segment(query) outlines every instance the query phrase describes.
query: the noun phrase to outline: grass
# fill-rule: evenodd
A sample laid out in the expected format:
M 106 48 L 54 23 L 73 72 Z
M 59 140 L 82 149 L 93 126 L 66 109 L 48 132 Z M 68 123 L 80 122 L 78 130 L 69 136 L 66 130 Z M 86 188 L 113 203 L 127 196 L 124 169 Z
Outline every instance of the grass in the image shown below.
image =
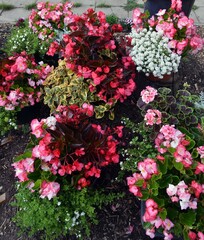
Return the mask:
M 15 6 L 11 4 L 0 3 L 0 9 L 3 10 L 11 10 L 15 8 Z
M 194 11 L 198 9 L 199 7 L 198 6 L 194 4 L 192 8 L 193 11 L 194 9 Z
M 137 3 L 137 0 L 128 0 L 126 6 L 125 4 L 124 9 L 128 12 L 132 11 L 134 9 L 139 7 L 140 8 L 144 8 L 144 4 L 141 4 Z
M 77 2 L 73 4 L 73 7 L 77 8 L 82 6 L 82 3 Z
M 100 3 L 102 4 L 98 4 L 97 7 L 100 8 L 110 8 L 111 6 L 111 5 L 104 3 Z
M 33 3 L 26 5 L 25 8 L 27 10 L 31 10 L 36 8 L 36 3 L 34 1 Z

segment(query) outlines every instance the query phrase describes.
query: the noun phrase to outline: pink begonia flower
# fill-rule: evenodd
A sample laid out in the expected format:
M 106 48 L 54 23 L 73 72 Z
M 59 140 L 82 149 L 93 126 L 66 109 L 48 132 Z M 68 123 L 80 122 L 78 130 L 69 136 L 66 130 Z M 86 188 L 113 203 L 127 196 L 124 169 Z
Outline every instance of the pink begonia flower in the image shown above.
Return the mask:
M 184 16 L 180 18 L 179 19 L 177 24 L 179 29 L 183 29 L 182 28 L 187 26 L 189 23 L 189 18 L 186 16 Z
M 166 9 L 160 9 L 156 15 L 158 16 L 162 16 L 166 13 Z
M 161 225 L 162 227 L 163 221 L 159 216 L 153 221 L 151 221 L 151 225 L 152 224 L 157 228 L 159 228 Z
M 44 130 L 42 128 L 43 122 L 41 121 L 40 123 L 37 119 L 33 119 L 31 122 L 31 126 L 32 134 L 33 134 L 38 138 L 42 137 L 44 132 Z
M 161 133 L 163 134 L 165 139 L 168 140 L 174 139 L 176 132 L 176 128 L 175 130 L 174 125 L 171 125 L 171 126 L 167 124 L 168 125 L 163 125 L 160 130 L 160 134 Z
M 151 229 L 146 229 L 146 235 L 150 237 L 152 240 L 155 236 L 155 229 L 153 228 Z
M 166 218 L 163 222 L 163 224 L 166 230 L 170 230 L 173 226 L 174 228 L 174 225 L 170 220 Z
M 145 204 L 146 204 L 145 214 L 144 214 L 143 218 L 144 222 L 149 222 L 153 221 L 157 218 L 158 210 L 158 204 L 152 199 L 148 199 Z
M 200 232 L 198 232 L 198 240 L 204 240 L 204 233 Z
M 28 180 L 27 174 L 34 171 L 34 159 L 32 158 L 27 158 L 25 159 L 24 159 L 18 162 L 13 163 L 12 165 L 15 169 L 16 174 L 14 175 L 19 178 L 20 182 L 23 182 Z
M 141 176 L 142 175 L 144 179 L 150 179 L 152 174 L 156 174 L 158 173 L 157 166 L 156 162 L 152 159 L 148 158 L 146 159 L 145 159 L 141 162 L 138 163 L 138 170 L 142 171 L 141 172 Z
M 174 40 L 172 40 L 168 42 L 168 46 L 169 48 L 176 49 L 177 43 L 179 41 L 172 39 Z
M 86 115 L 90 117 L 93 116 L 94 112 L 94 109 L 93 105 L 92 105 L 85 103 L 82 105 L 82 107 L 85 111 L 86 109 Z
M 146 125 L 150 125 L 153 126 L 155 124 L 159 125 L 160 123 L 161 125 L 161 119 L 162 115 L 160 111 L 159 110 L 149 109 L 148 108 L 146 115 L 145 113 L 144 120 L 146 121 Z
M 164 230 L 163 232 L 164 236 L 164 240 L 169 240 L 173 239 L 173 235 L 172 234 L 167 232 L 167 231 Z
M 40 191 L 39 191 L 41 195 L 40 196 L 41 198 L 45 198 L 46 197 L 50 200 L 52 198 L 56 196 L 60 189 L 60 184 L 56 182 L 49 182 L 43 181 L 41 185 L 41 187 Z
M 182 1 L 180 0 L 171 0 L 171 8 L 177 10 L 175 11 L 180 12 L 182 9 Z
M 183 193 L 179 195 L 179 199 L 181 200 L 180 203 L 181 210 L 184 210 L 188 208 L 189 207 L 189 203 L 191 195 L 191 194 L 184 192 L 186 193 Z
M 202 193 L 202 185 L 197 182 L 194 180 L 190 183 L 192 184 L 190 185 L 193 190 L 194 194 L 195 194 L 196 198 L 199 198 L 201 193 Z
M 198 153 L 199 153 L 201 158 L 204 158 L 204 146 L 201 146 L 197 148 Z
M 204 173 L 204 164 L 198 162 L 197 166 L 196 167 L 195 174 L 197 174 Z
M 188 236 L 190 239 L 191 240 L 196 240 L 197 235 L 195 235 L 197 234 L 191 231 L 189 231 Z
M 166 191 L 168 195 L 168 196 L 172 196 L 177 194 L 177 191 L 178 187 L 173 185 L 174 184 L 169 184 L 169 186 L 166 190 Z
M 141 28 L 142 28 L 142 18 L 141 17 L 142 13 L 139 8 L 137 8 L 133 10 L 133 15 L 132 20 L 133 18 L 133 24 L 136 29 Z
M 202 50 L 204 43 L 204 39 L 203 39 L 198 36 L 195 36 L 191 38 L 190 41 L 190 46 L 191 46 L 193 50 L 192 53 L 195 54 L 199 51 Z
M 15 65 L 16 63 L 17 71 L 21 73 L 26 71 L 27 67 L 27 61 L 24 57 L 20 56 L 16 59 Z
M 195 199 L 189 202 L 189 208 L 192 209 L 197 209 L 197 199 Z
M 141 93 L 142 101 L 146 103 L 147 104 L 153 101 L 155 97 L 157 94 L 157 90 L 149 86 L 147 86 L 146 89 L 142 90 Z
M 183 39 L 185 40 L 179 41 L 177 43 L 177 52 L 178 54 L 182 54 L 184 49 L 187 47 L 189 40 L 187 39 Z

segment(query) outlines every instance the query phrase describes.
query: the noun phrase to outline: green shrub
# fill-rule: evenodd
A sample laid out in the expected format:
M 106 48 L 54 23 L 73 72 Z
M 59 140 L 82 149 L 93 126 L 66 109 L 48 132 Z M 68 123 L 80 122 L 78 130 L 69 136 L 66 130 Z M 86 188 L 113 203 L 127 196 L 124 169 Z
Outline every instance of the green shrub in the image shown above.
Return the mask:
M 17 129 L 16 118 L 16 111 L 11 111 L 7 110 L 6 111 L 4 107 L 0 107 L 0 136 L 2 136 L 8 132 L 8 131 L 13 129 Z
M 115 14 L 109 14 L 111 15 L 107 15 L 106 18 L 107 23 L 111 24 L 109 25 L 117 24 L 119 19 Z
M 22 51 L 26 51 L 28 55 L 29 54 L 33 54 L 37 52 L 38 50 L 44 52 L 43 49 L 43 45 L 40 49 L 39 42 L 37 35 L 33 33 L 33 31 L 26 25 L 25 27 L 19 28 L 17 27 L 12 30 L 10 35 L 7 39 L 7 41 L 5 45 L 5 52 L 10 56 L 14 54 L 12 53 L 21 53 Z

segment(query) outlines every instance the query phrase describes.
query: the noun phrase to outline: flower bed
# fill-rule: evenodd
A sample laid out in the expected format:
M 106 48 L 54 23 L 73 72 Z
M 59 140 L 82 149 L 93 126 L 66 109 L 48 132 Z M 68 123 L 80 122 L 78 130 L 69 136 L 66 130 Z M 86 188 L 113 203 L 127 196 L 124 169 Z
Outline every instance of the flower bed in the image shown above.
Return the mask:
M 107 111 L 110 119 L 118 118 L 117 113 L 114 117 L 114 109 L 130 102 L 137 109 L 128 97 L 132 94 L 136 87 L 135 72 L 135 65 L 128 53 L 131 49 L 128 39 L 116 37 L 115 33 L 120 32 L 123 28 L 119 25 L 109 26 L 102 12 L 97 13 L 91 9 L 79 16 L 72 13 L 70 4 L 59 4 L 39 3 L 30 17 L 30 25 L 23 23 L 20 28 L 29 28 L 38 39 L 38 44 L 47 45 L 46 51 L 42 54 L 39 49 L 40 45 L 36 45 L 35 51 L 29 54 L 24 53 L 22 45 L 18 45 L 20 53 L 13 53 L 9 60 L 15 60 L 10 64 L 4 64 L 1 73 L 2 77 L 15 79 L 17 72 L 25 80 L 26 86 L 20 87 L 25 90 L 28 84 L 39 92 L 51 108 L 51 116 L 45 119 L 34 119 L 31 123 L 31 135 L 24 153 L 16 157 L 13 166 L 19 181 L 19 186 L 14 205 L 20 208 L 14 219 L 23 232 L 27 232 L 32 235 L 38 233 L 51 239 L 73 234 L 80 239 L 85 235 L 90 235 L 90 228 L 92 223 L 97 223 L 97 209 L 124 196 L 124 192 L 110 191 L 116 183 L 116 178 L 120 164 L 122 169 L 119 175 L 127 175 L 130 170 L 134 176 L 128 178 L 128 184 L 131 192 L 140 198 L 146 200 L 146 209 L 144 219 L 147 235 L 154 236 L 155 227 L 164 233 L 166 239 L 171 239 L 173 234 L 182 235 L 187 239 L 196 239 L 203 235 L 201 228 L 202 211 L 198 212 L 196 208 L 202 209 L 203 190 L 195 193 L 195 185 L 202 188 L 203 180 L 201 176 L 203 171 L 203 164 L 199 154 L 203 147 L 202 133 L 203 129 L 202 108 L 198 108 L 196 103 L 199 99 L 186 91 L 179 91 L 177 98 L 171 96 L 168 89 L 160 89 L 160 96 L 155 89 L 150 87 L 142 91 L 142 97 L 139 101 L 140 112 L 135 115 L 135 122 L 139 122 L 140 114 L 144 115 L 144 122 L 138 125 L 141 127 L 139 134 L 134 138 L 136 127 L 127 121 L 124 126 L 113 124 L 105 120 Z M 165 205 L 165 199 L 171 197 L 178 200 L 175 208 L 185 212 L 178 213 L 175 217 L 169 216 L 169 207 Z M 43 61 L 49 55 L 57 57 L 57 61 L 52 65 L 40 65 L 39 73 L 35 70 L 38 53 Z M 120 157 L 119 150 L 124 143 L 124 139 L 129 140 L 131 134 L 133 138 L 129 156 Z M 8 101 L 12 90 L 16 87 L 16 83 L 8 85 Z M 164 188 L 168 188 L 166 197 L 163 201 L 159 196 L 161 188 L 164 197 Z M 188 205 L 183 204 L 183 198 L 180 194 L 181 191 L 185 193 L 184 200 L 189 197 Z M 12 104 L 23 108 L 23 101 L 19 98 L 19 105 L 16 101 Z M 40 91 L 37 89 L 38 81 L 42 83 Z M 29 104 L 39 100 L 36 95 Z M 3 81 L 2 87 L 7 87 L 7 82 Z M 26 76 L 33 72 L 33 79 Z M 143 156 L 144 160 L 137 160 L 138 156 Z M 165 132 L 171 132 L 171 138 Z M 126 145 L 125 154 L 129 151 Z M 155 140 L 156 147 L 151 143 Z M 184 232 L 180 229 L 185 225 Z M 190 175 L 190 180 L 184 177 Z M 184 187 L 180 190 L 181 182 Z M 129 132 L 128 127 L 133 128 Z M 137 146 L 141 152 L 137 152 Z M 172 201 L 166 201 L 171 205 Z M 175 193 L 171 196 L 173 189 Z M 135 150 L 138 155 L 134 155 Z

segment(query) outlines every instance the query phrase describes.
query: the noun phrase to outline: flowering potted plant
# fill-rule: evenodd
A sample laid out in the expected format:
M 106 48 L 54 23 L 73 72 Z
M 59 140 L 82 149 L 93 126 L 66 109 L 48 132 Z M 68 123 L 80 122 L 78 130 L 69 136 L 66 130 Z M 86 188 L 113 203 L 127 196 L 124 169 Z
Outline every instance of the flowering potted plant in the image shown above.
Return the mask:
M 78 238 L 82 239 L 82 233 L 90 234 L 89 223 L 96 223 L 96 215 L 95 208 L 109 202 L 122 195 L 113 193 L 109 194 L 105 193 L 99 188 L 93 187 L 93 183 L 100 177 L 103 169 L 112 164 L 116 164 L 120 161 L 117 146 L 119 142 L 116 138 L 117 136 L 122 137 L 122 127 L 108 128 L 110 127 L 90 123 L 88 117 L 93 115 L 93 111 L 90 110 L 87 105 L 80 108 L 75 105 L 67 107 L 59 107 L 54 115 L 40 121 L 34 119 L 31 123 L 32 135 L 25 152 L 21 155 L 16 157 L 13 166 L 19 181 L 19 191 L 17 195 L 17 199 L 16 206 L 20 207 L 16 217 L 17 224 L 24 232 L 28 231 L 31 235 L 37 232 L 41 231 L 50 239 L 55 239 L 61 235 L 72 234 L 76 234 Z M 32 221 L 28 220 L 31 214 L 34 215 Z M 51 218 L 47 217 L 51 214 Z
M 155 15 L 149 18 L 149 12 L 142 13 L 139 9 L 135 9 L 133 13 L 133 23 L 132 32 L 130 35 L 132 47 L 130 50 L 130 54 L 137 66 L 137 71 L 143 71 L 147 76 L 151 74 L 156 77 L 162 78 L 165 74 L 169 74 L 171 69 L 172 72 L 176 72 L 180 61 L 180 57 L 184 57 L 189 52 L 196 53 L 202 49 L 204 41 L 196 32 L 196 28 L 194 24 L 194 20 L 185 16 L 181 11 L 181 6 L 173 0 L 171 6 L 168 10 L 165 9 L 161 10 Z
M 41 97 L 40 87 L 42 86 L 43 82 L 52 69 L 49 65 L 45 64 L 42 62 L 38 65 L 35 61 L 34 57 L 31 55 L 29 55 L 24 51 L 19 54 L 16 54 L 3 61 L 1 66 L 0 73 L 0 106 L 4 107 L 7 110 L 18 110 L 26 106 L 34 105 L 35 103 L 40 101 Z
M 146 234 L 154 239 L 156 231 L 163 234 L 164 239 L 171 239 L 175 236 L 181 236 L 186 240 L 188 239 L 195 240 L 204 238 L 203 226 L 204 206 L 204 141 L 204 109 L 197 108 L 195 103 L 199 99 L 195 96 L 193 96 L 186 90 L 180 90 L 175 97 L 170 94 L 170 90 L 166 88 L 161 88 L 157 90 L 149 86 L 141 92 L 141 97 L 138 101 L 138 105 L 142 111 L 144 120 L 136 126 L 128 120 L 125 120 L 127 126 L 132 128 L 135 135 L 130 143 L 130 148 L 124 151 L 127 160 L 121 165 L 123 170 L 127 170 L 133 172 L 132 176 L 127 177 L 127 183 L 131 192 L 140 199 L 145 201 L 145 205 L 144 212 L 142 217 L 143 225 L 146 230 Z

